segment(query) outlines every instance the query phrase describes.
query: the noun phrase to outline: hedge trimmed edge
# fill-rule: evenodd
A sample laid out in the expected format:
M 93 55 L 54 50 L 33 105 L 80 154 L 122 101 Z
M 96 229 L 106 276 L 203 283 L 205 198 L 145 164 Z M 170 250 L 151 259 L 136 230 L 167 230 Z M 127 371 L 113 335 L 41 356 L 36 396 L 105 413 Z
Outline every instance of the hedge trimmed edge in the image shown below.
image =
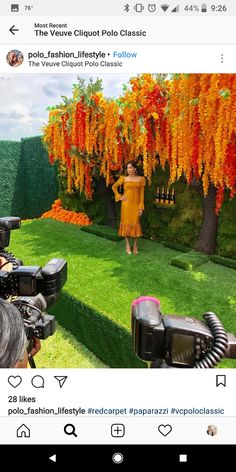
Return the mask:
M 119 241 L 123 239 L 123 238 L 118 235 L 117 230 L 114 229 L 108 226 L 100 225 L 91 225 L 87 226 L 84 226 L 80 228 L 83 231 L 111 240 L 115 241 Z
M 218 264 L 229 267 L 233 269 L 236 269 L 236 260 L 227 258 L 220 256 L 216 255 L 212 255 L 214 256 L 211 256 L 211 261 L 217 264 Z
M 190 249 L 192 248 L 184 246 L 174 242 L 163 241 L 163 245 L 166 247 L 168 247 L 177 251 L 181 252 L 186 253 L 192 250 Z
M 193 270 L 197 267 L 201 265 L 205 264 L 209 261 L 209 257 L 206 255 L 193 251 L 191 251 L 185 254 L 182 254 L 172 259 L 170 263 L 175 266 L 188 271 L 192 271 Z

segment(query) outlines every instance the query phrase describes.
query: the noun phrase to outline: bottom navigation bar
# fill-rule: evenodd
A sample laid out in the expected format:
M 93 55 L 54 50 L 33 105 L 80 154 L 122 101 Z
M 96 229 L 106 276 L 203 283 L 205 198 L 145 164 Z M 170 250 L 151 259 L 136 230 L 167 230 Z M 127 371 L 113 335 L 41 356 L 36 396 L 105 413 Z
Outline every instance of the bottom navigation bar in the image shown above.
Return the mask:
M 156 464 L 156 467 L 161 464 L 162 468 L 170 466 L 176 466 L 186 463 L 193 466 L 196 464 L 200 465 L 201 457 L 204 457 L 204 465 L 219 466 L 234 461 L 236 449 L 236 445 L 212 446 L 192 445 L 194 446 L 174 445 L 165 446 L 155 445 L 123 445 L 107 445 L 109 446 L 97 445 L 90 446 L 56 445 L 26 446 L 7 445 L 9 446 L 0 446 L 0 453 L 2 462 L 9 463 L 10 457 L 10 465 L 19 467 L 31 463 L 33 467 L 37 462 L 37 467 L 48 465 L 53 467 L 53 463 L 57 463 L 58 466 L 65 465 L 68 467 L 68 462 L 76 464 L 78 471 L 80 465 L 85 464 L 88 466 L 110 466 L 109 471 L 112 466 L 130 467 L 142 464 Z

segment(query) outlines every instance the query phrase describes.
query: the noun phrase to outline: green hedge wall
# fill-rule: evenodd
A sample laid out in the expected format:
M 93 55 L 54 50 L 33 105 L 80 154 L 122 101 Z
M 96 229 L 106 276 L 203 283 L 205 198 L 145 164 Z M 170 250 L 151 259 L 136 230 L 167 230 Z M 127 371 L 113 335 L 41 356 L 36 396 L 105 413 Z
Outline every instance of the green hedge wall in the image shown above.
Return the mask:
M 87 214 L 91 218 L 94 223 L 103 225 L 107 225 L 107 219 L 106 210 L 104 206 L 104 203 L 100 197 L 95 193 L 92 201 L 86 199 L 83 193 L 75 193 L 70 195 L 61 187 L 58 195 L 61 200 L 63 204 L 63 208 L 74 211 L 79 212 L 83 212 Z
M 145 196 L 145 211 L 142 218 L 142 226 L 146 237 L 163 241 L 169 241 L 189 247 L 194 247 L 196 243 L 200 230 L 202 222 L 202 207 L 201 198 L 196 191 L 186 186 L 185 182 L 181 179 L 173 185 L 175 191 L 176 205 L 165 205 L 159 206 L 154 203 L 157 187 L 166 189 L 169 175 L 168 169 L 164 170 L 157 168 L 152 180 L 151 186 L 146 185 Z
M 44 212 L 48 210 L 53 202 L 57 197 L 58 192 L 55 166 L 50 166 L 48 159 L 48 155 L 42 144 L 41 137 L 37 136 L 38 137 L 26 138 L 22 139 L 22 147 L 23 165 L 25 173 L 26 185 L 26 201 L 28 218 L 38 217 Z
M 18 216 L 24 219 L 37 217 L 50 208 L 57 195 L 57 180 L 55 167 L 50 166 L 47 153 L 42 146 L 41 136 L 30 138 L 23 138 L 21 142 L 7 141 L 0 141 L 0 167 L 1 183 L 0 216 Z
M 229 192 L 226 192 L 226 196 L 219 217 L 219 224 L 217 236 L 217 252 L 219 255 L 232 258 L 232 257 L 236 259 L 236 196 L 230 202 L 229 196 Z
M 142 225 L 144 236 L 147 238 L 155 239 L 159 241 L 166 241 L 180 245 L 187 248 L 194 248 L 196 244 L 200 231 L 203 219 L 202 200 L 200 194 L 194 189 L 186 185 L 185 181 L 181 179 L 172 186 L 175 190 L 176 204 L 159 206 L 154 203 L 157 187 L 166 188 L 169 176 L 168 167 L 165 170 L 157 168 L 152 180 L 152 184 L 145 187 L 145 211 L 142 217 Z M 220 213 L 217 240 L 217 254 L 236 259 L 236 198 L 230 201 L 228 192 L 226 193 L 225 200 Z M 88 214 L 95 224 L 107 224 L 107 220 L 106 209 L 101 197 L 95 191 L 94 200 L 87 203 L 83 195 L 78 193 L 70 195 L 65 192 L 65 182 L 61 184 L 61 190 L 59 194 L 65 208 L 80 211 L 84 211 Z M 120 202 L 116 206 L 116 227 L 118 227 L 120 211 Z
M 132 344 L 132 337 L 129 332 L 98 311 L 87 305 L 63 291 L 60 296 L 56 306 L 51 307 L 49 311 L 64 328 L 73 333 L 77 340 L 82 343 L 106 364 L 113 368 L 147 368 L 146 364 L 137 358 L 134 352 Z
M 158 206 L 153 203 L 155 196 L 157 187 L 167 187 L 168 177 L 168 168 L 164 171 L 159 167 L 153 177 L 151 186 L 146 188 L 145 197 L 145 211 L 143 215 L 143 227 L 145 236 L 162 241 L 162 240 L 180 244 L 186 247 L 194 248 L 196 244 L 200 231 L 203 219 L 202 199 L 200 195 L 194 188 L 187 186 L 182 178 L 174 184 L 176 200 L 176 205 L 167 206 Z M 219 217 L 216 253 L 226 257 L 236 258 L 236 198 L 229 200 L 229 192 L 226 192 L 224 202 Z
M 47 153 L 42 145 L 41 136 L 30 138 L 23 138 L 21 142 L 7 141 L 0 141 L 0 167 L 1 183 L 0 216 L 16 215 L 22 218 L 31 218 L 40 216 L 43 212 L 48 210 L 53 202 L 57 198 L 59 185 L 59 195 L 65 208 L 87 213 L 95 224 L 107 224 L 107 211 L 104 202 L 104 194 L 95 192 L 93 201 L 86 201 L 83 194 L 75 193 L 71 195 L 67 195 L 65 181 L 62 177 L 57 184 L 57 167 L 49 165 Z M 176 204 L 163 206 L 163 207 L 153 204 L 157 187 L 166 187 L 169 175 L 167 166 L 164 171 L 159 167 L 154 174 L 151 186 L 145 186 L 145 211 L 142 218 L 142 226 L 145 237 L 175 243 L 187 247 L 194 248 L 199 234 L 202 222 L 202 203 L 200 195 L 192 188 L 187 186 L 182 179 L 175 183 Z M 230 201 L 228 192 L 226 192 L 224 204 L 220 213 L 217 240 L 217 254 L 236 259 L 236 198 Z M 116 227 L 119 222 L 120 204 L 116 204 Z
M 15 216 L 19 215 L 26 218 L 25 209 L 25 193 L 26 189 L 24 172 L 22 167 L 21 142 L 5 141 L 0 141 L 0 164 L 1 186 L 0 211 L 0 216 Z
M 86 200 L 84 193 L 76 192 L 72 194 L 68 194 L 66 190 L 67 188 L 67 181 L 65 175 L 60 174 L 59 183 L 59 197 L 63 204 L 63 208 L 74 211 L 79 212 L 83 212 L 87 214 L 95 224 L 102 225 L 108 225 L 108 217 L 106 205 L 106 199 L 108 196 L 104 194 L 104 188 L 101 189 L 101 185 L 99 186 L 100 190 L 99 192 L 97 187 L 98 181 L 94 182 L 94 189 L 93 200 Z M 112 191 L 110 187 L 109 192 L 112 195 Z

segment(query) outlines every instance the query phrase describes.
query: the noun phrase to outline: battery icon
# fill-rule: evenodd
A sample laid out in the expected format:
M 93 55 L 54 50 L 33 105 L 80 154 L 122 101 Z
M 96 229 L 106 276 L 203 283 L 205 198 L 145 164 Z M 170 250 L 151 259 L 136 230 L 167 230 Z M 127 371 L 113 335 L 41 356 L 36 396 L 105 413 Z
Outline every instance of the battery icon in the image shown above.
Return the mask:
M 201 8 L 201 12 L 207 12 L 207 4 L 202 4 Z

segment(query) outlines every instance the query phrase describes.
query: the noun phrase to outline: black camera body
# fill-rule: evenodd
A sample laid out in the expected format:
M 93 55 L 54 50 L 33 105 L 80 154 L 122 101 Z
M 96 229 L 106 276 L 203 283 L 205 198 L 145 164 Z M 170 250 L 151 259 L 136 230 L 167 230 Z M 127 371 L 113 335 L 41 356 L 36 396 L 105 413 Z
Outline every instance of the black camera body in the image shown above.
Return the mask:
M 10 230 L 19 228 L 21 224 L 20 218 L 16 217 L 7 217 L 3 218 L 0 218 L 0 256 L 4 257 L 7 261 L 12 263 L 13 269 L 11 272 L 4 270 L 4 264 L 2 268 L 0 266 L 0 297 L 6 299 L 10 296 L 34 296 L 41 292 L 47 302 L 47 306 L 51 306 L 56 300 L 58 294 L 67 280 L 67 264 L 65 260 L 58 258 L 54 258 L 49 261 L 44 268 L 37 266 L 24 266 L 22 261 L 16 258 L 10 253 L 3 249 L 9 245 L 10 237 Z
M 23 295 L 30 296 L 34 296 L 41 292 L 47 302 L 47 306 L 51 306 L 54 304 L 59 293 L 67 279 L 67 264 L 65 260 L 57 258 L 52 258 L 44 268 L 37 266 L 20 266 L 9 272 L 0 269 L 0 296 L 7 299 L 9 295 L 14 296 L 19 296 Z
M 55 302 L 61 289 L 64 285 L 67 279 L 67 263 L 64 259 L 56 258 L 51 259 L 43 268 L 40 266 L 24 266 L 20 259 L 16 259 L 14 255 L 5 250 L 10 241 L 10 231 L 21 227 L 21 221 L 19 217 L 5 217 L 0 219 L 0 256 L 7 260 L 0 268 L 0 297 L 8 300 L 16 306 L 22 317 L 27 338 L 29 341 L 34 337 L 41 339 L 45 339 L 54 334 L 56 328 L 54 316 L 45 313 L 46 308 L 52 306 Z M 7 263 L 11 263 L 13 268 L 10 272 L 4 269 Z
M 12 301 L 14 305 L 19 311 L 21 315 L 24 322 L 24 327 L 27 339 L 30 340 L 34 337 L 36 337 L 41 340 L 46 339 L 54 334 L 56 329 L 55 318 L 54 316 L 46 314 L 45 311 L 47 307 L 44 297 L 40 293 L 35 297 L 19 297 Z
M 205 355 L 212 343 L 214 338 L 208 326 L 199 320 L 192 318 L 183 316 L 171 315 L 162 316 L 160 309 L 160 305 L 157 300 L 146 297 L 142 298 L 147 298 L 139 303 L 133 305 L 132 332 L 134 333 L 135 351 L 140 359 L 151 362 L 157 359 L 164 359 L 166 364 L 178 367 L 193 367 L 196 361 L 201 360 Z
M 135 352 L 139 358 L 147 362 L 151 363 L 151 367 L 160 367 L 164 362 L 167 366 L 178 367 L 210 368 L 215 366 L 225 357 L 232 358 L 236 358 L 236 337 L 229 333 L 226 333 L 218 317 L 213 312 L 208 312 L 203 315 L 205 322 L 199 320 L 191 317 L 172 315 L 167 315 L 163 316 L 160 309 L 160 302 L 156 298 L 144 296 L 133 301 L 132 306 L 132 333 Z

